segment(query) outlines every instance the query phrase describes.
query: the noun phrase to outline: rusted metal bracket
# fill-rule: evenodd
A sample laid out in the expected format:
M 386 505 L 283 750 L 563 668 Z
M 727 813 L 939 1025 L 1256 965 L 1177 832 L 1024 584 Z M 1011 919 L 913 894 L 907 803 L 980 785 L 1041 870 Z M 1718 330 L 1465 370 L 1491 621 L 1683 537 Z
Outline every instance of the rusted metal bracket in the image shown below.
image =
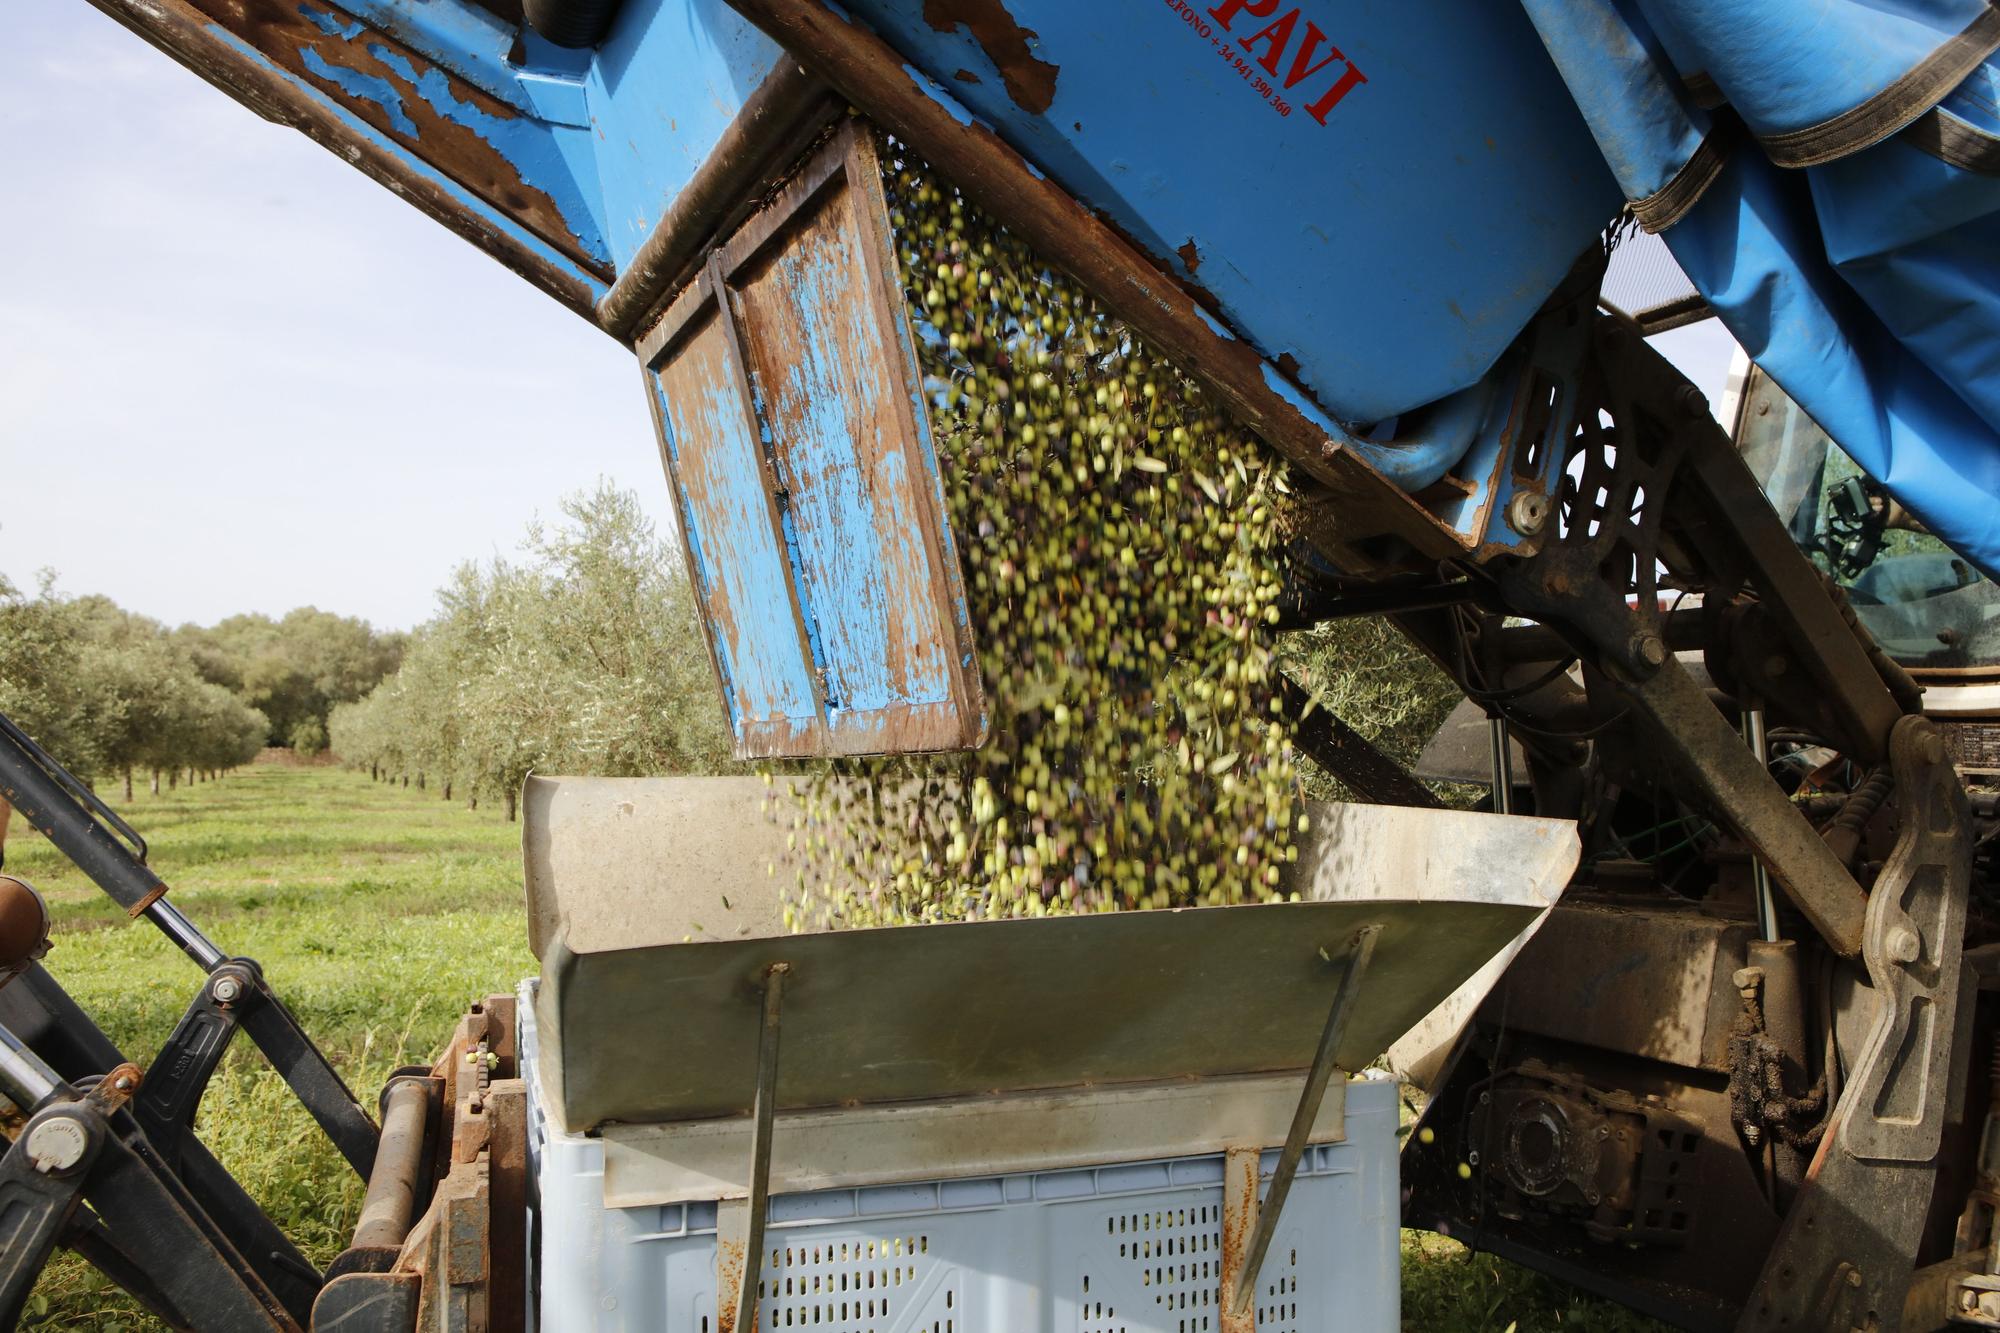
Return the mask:
M 722 1320 L 721 1333 L 755 1333 L 761 1271 L 761 1256 L 769 1205 L 769 1187 L 783 986 L 791 970 L 789 963 L 777 962 L 766 969 L 763 984 L 763 1012 L 753 1116 L 752 1163 L 744 1254 L 734 1299 L 733 1315 Z
M 1331 1078 L 1338 1068 L 1336 1054 L 1382 927 L 1370 924 L 1356 933 L 1348 953 L 1345 968 L 1268 1192 L 1258 1210 L 1255 1230 L 1241 1268 L 1235 1274 L 1224 1301 L 1225 1317 L 1240 1318 L 1250 1307 L 1257 1280 Z
M 1864 916 L 1868 900 L 1844 864 L 1776 782 L 1690 675 L 1669 657 L 1642 679 L 1620 681 L 1633 700 L 1671 741 L 1684 770 L 1716 810 L 1724 813 L 1819 933 L 1843 956 L 1854 957 L 1862 952 Z
M 1874 1006 L 1872 1027 L 1806 1177 L 1738 1328 L 1743 1333 L 1802 1328 L 1893 1333 L 1901 1326 L 1905 1297 L 1931 1196 L 1950 1087 L 1971 862 L 1968 802 L 1937 730 L 1928 720 L 1911 715 L 1898 722 L 1890 737 L 1890 760 L 1903 810 L 1900 837 L 1867 902 L 1864 951 Z

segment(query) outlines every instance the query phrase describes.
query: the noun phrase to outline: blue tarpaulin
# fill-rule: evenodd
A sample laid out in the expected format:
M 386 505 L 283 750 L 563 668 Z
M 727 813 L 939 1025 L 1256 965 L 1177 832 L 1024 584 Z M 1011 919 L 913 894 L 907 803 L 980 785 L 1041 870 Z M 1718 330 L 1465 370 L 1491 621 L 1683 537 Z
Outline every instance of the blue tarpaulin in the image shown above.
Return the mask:
M 1642 225 L 1663 236 L 1682 268 L 1749 354 L 1861 465 L 1941 538 L 1991 575 L 2000 576 L 2000 61 L 2000 9 L 1984 0 L 1522 0 Z

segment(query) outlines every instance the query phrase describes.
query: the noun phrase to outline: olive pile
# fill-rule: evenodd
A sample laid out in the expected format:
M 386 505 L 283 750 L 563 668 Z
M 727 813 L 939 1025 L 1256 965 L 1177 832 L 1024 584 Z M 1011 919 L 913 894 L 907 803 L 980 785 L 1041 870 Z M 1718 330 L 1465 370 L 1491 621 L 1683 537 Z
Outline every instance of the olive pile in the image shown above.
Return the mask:
M 1275 897 L 1299 827 L 1290 725 L 1276 698 L 1275 640 L 1285 468 L 1183 375 L 1155 357 L 1126 326 L 893 143 L 884 144 L 885 188 L 987 694 L 991 738 L 975 753 L 834 763 L 794 782 L 776 802 L 793 823 L 795 883 L 788 916 L 794 927 L 860 925 L 1232 903 Z

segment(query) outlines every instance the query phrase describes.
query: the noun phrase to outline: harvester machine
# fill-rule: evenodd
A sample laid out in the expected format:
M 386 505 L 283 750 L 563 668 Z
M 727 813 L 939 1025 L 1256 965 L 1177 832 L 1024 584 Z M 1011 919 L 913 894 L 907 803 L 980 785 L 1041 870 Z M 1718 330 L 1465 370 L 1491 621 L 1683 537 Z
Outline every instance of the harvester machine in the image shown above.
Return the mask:
M 1283 629 L 1386 615 L 1466 696 L 1412 772 L 1294 688 L 1278 726 L 1355 798 L 1314 807 L 1259 903 L 793 932 L 770 872 L 792 852 L 757 779 L 531 779 L 523 798 L 528 928 L 541 973 L 472 1007 L 438 1065 L 401 1071 L 365 1109 L 283 1006 L 283 985 L 179 913 L 133 832 L 14 728 L 0 733 L 0 790 L 121 904 L 160 927 L 202 971 L 170 1046 L 143 1068 L 110 1043 L 35 961 L 39 902 L 9 888 L 0 1086 L 20 1114 L 1 1168 L 9 1316 L 55 1246 L 74 1248 L 177 1328 L 1071 1333 L 1394 1327 L 1399 1223 L 1447 1234 L 1689 1328 L 1883 1330 L 2000 1325 L 2000 1024 L 1989 777 L 1999 771 L 2000 297 L 1994 275 L 2000 11 L 1972 0 L 97 0 L 98 8 L 263 116 L 315 139 L 634 351 L 738 758 L 798 765 L 975 750 L 1012 726 L 982 665 L 985 522 L 953 520 L 968 363 L 1028 370 L 1088 307 L 1107 364 L 1145 352 L 1285 469 L 1291 518 L 1267 615 Z M 192 1132 L 205 1078 L 238 1027 L 268 1055 L 368 1187 L 354 1243 L 322 1272 L 283 1237 Z M 1008 282 L 1077 291 L 979 349 L 950 318 L 986 252 L 952 248 L 972 215 L 1014 255 Z M 1650 340 L 1713 319 L 1748 353 L 1719 405 L 1688 383 Z M 1113 555 L 1170 581 L 1178 532 Z M 1475 784 L 1480 809 L 1445 809 L 1427 779 Z M 1190 485 L 1140 445 L 1131 465 Z

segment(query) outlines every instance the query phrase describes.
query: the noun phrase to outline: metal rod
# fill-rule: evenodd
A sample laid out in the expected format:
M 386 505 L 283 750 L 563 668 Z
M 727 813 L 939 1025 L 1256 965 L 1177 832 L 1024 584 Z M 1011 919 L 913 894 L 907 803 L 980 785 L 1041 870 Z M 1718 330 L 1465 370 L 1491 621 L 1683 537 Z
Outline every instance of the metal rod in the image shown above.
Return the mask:
M 179 909 L 161 897 L 149 905 L 144 913 L 169 939 L 207 972 L 214 972 L 228 957 L 199 930 Z
M 406 1077 L 391 1082 L 384 1099 L 382 1131 L 352 1242 L 353 1248 L 386 1248 L 400 1246 L 408 1234 L 412 1219 L 430 1101 L 429 1089 L 421 1079 Z
M 1267 1195 L 1258 1211 L 1256 1229 L 1244 1263 L 1227 1298 L 1226 1309 L 1238 1315 L 1249 1308 L 1258 1276 L 1317 1117 L 1327 1087 L 1338 1066 L 1335 1057 L 1353 1007 L 1353 1001 L 1382 927 L 1372 924 L 1357 932 L 1309 1073 Z
M 49 841 L 132 916 L 145 916 L 206 971 L 212 971 L 227 957 L 165 897 L 167 886 L 142 860 L 144 843 L 94 797 L 86 802 L 87 789 L 8 720 L 0 716 L 0 793 Z M 136 843 L 136 849 L 120 840 L 99 814 L 110 816 L 115 828 Z
M 733 1333 L 754 1333 L 762 1252 L 768 1210 L 769 1184 L 779 1046 L 780 1016 L 784 979 L 791 969 L 789 963 L 773 963 L 764 974 L 763 1015 L 753 1116 L 752 1166 L 746 1251 L 736 1298 Z
M 1754 854 L 1751 859 L 1757 922 L 1761 939 L 1770 942 L 1780 939 L 1775 900 L 1770 873 L 1762 859 Z M 1741 732 L 1750 751 L 1760 764 L 1768 768 L 1768 749 L 1764 711 L 1761 706 L 1744 706 L 1740 715 Z
M 1513 783 L 1511 745 L 1506 720 L 1498 715 L 1489 718 L 1490 759 L 1492 778 L 1492 805 L 1494 813 L 1511 814 L 1513 809 Z
M 0 1090 L 24 1113 L 30 1113 L 59 1089 L 66 1086 L 63 1080 L 10 1029 L 0 1024 Z

